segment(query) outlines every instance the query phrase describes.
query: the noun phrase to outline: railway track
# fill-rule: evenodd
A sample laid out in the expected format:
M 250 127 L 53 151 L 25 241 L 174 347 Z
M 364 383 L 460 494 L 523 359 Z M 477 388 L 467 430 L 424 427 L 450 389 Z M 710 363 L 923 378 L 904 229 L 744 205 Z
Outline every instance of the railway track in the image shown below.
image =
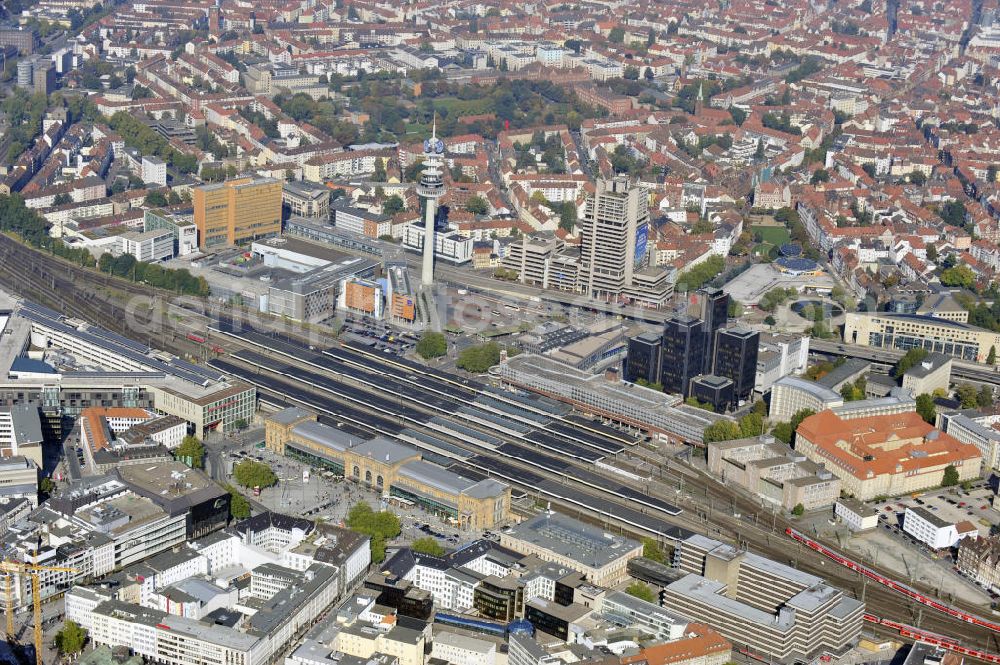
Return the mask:
M 715 537 L 732 540 L 783 563 L 789 563 L 802 570 L 821 577 L 858 598 L 864 599 L 872 614 L 893 619 L 935 633 L 954 636 L 970 647 L 969 658 L 977 652 L 1000 651 L 1000 647 L 990 632 L 952 617 L 926 613 L 915 603 L 907 604 L 889 590 L 871 583 L 859 573 L 828 564 L 824 557 L 808 547 L 792 544 L 784 537 L 784 531 L 793 524 L 779 514 L 766 514 L 763 518 L 750 523 L 745 517 L 761 512 L 761 505 L 708 479 L 703 484 L 693 488 L 690 508 L 685 516 L 669 518 L 680 527 L 709 533 Z M 683 481 L 691 486 L 690 477 L 679 470 L 666 469 L 662 483 Z M 400 368 L 392 366 L 392 358 L 385 359 L 386 373 L 398 372 Z M 660 485 L 656 494 L 676 502 Z M 693 518 L 700 513 L 704 517 L 702 523 Z M 383 359 L 378 354 L 371 354 L 372 358 Z M 704 498 L 698 492 L 704 488 Z
M 804 546 L 790 546 L 783 534 L 785 529 L 795 526 L 782 515 L 772 515 L 753 500 L 713 482 L 693 486 L 689 474 L 661 466 L 654 491 L 667 500 L 676 501 L 678 496 L 663 489 L 673 483 L 687 483 L 691 491 L 684 503 L 688 513 L 684 524 L 701 531 L 713 532 L 713 526 L 721 531 L 718 536 L 730 538 L 778 561 L 793 564 L 803 571 L 818 575 L 866 602 L 871 614 L 916 626 L 921 629 L 961 640 L 965 644 L 996 653 L 1000 652 L 1000 644 L 992 631 L 946 616 L 939 616 L 932 612 L 924 613 L 919 603 L 903 601 L 894 593 L 869 583 L 858 573 L 834 566 L 827 566 L 823 556 Z M 14 292 L 64 313 L 129 336 L 126 314 L 127 306 L 115 293 L 145 298 L 148 303 L 165 311 L 173 295 L 142 284 L 135 284 L 74 265 L 25 246 L 4 235 L 0 235 L 0 283 Z M 156 347 L 186 355 L 198 345 L 185 339 L 185 331 L 170 327 L 169 317 L 164 317 L 165 329 L 154 339 Z M 193 315 L 205 315 L 205 309 L 190 305 L 187 310 Z M 954 604 L 973 612 L 981 610 L 957 599 Z M 141 321 L 142 315 L 131 311 L 130 315 Z M 757 518 L 753 523 L 747 519 L 754 514 Z M 934 590 L 922 588 L 931 595 Z

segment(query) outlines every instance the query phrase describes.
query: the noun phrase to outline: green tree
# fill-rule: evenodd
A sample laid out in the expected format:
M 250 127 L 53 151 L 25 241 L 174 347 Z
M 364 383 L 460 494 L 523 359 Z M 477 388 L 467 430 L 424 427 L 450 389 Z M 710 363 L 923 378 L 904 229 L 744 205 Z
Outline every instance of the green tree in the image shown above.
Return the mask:
M 811 175 L 810 183 L 814 185 L 821 183 L 830 182 L 830 175 L 828 171 L 821 168 L 814 171 L 812 177 Z
M 422 358 L 429 359 L 444 356 L 447 352 L 447 341 L 445 337 L 442 333 L 434 332 L 425 332 L 421 337 L 416 346 L 416 351 Z
M 970 384 L 960 384 L 956 390 L 956 397 L 960 403 L 963 409 L 967 409 L 976 408 L 979 404 L 979 393 L 977 389 Z
M 800 424 L 808 417 L 815 414 L 814 410 L 806 408 L 798 411 L 794 414 L 789 422 L 778 423 L 774 428 L 773 433 L 776 438 L 790 445 L 793 441 L 795 432 Z
M 87 631 L 78 624 L 71 620 L 67 620 L 55 637 L 55 644 L 60 653 L 70 655 L 76 654 L 81 652 L 87 640 Z
M 791 510 L 792 515 L 799 517 L 803 515 L 805 511 L 805 509 L 802 503 L 797 503 Z
M 981 408 L 987 408 L 992 406 L 994 402 L 994 396 L 993 389 L 987 385 L 983 385 L 980 389 L 977 396 L 977 405 Z
M 763 416 L 758 412 L 755 411 L 742 416 L 739 421 L 739 427 L 741 435 L 744 438 L 759 436 L 763 433 Z
M 857 401 L 865 399 L 866 393 L 866 386 L 867 382 L 865 376 L 861 376 L 853 383 L 844 384 L 840 391 L 844 401 Z
M 180 446 L 174 452 L 175 457 L 181 459 L 191 467 L 200 469 L 203 468 L 205 452 L 205 448 L 201 441 L 195 436 L 185 436 Z
M 613 27 L 609 32 L 608 40 L 613 43 L 617 43 L 620 44 L 624 42 L 624 29 L 620 27 Z
M 943 474 L 941 486 L 944 487 L 951 487 L 959 484 L 959 472 L 955 466 L 950 464 L 945 467 Z
M 374 172 L 372 180 L 376 182 L 387 182 L 387 175 L 384 162 L 381 158 L 376 158 L 375 161 Z
M 626 593 L 646 602 L 656 604 L 657 600 L 655 593 L 648 585 L 640 581 L 635 581 L 626 588 Z
M 894 376 L 899 379 L 912 367 L 923 361 L 928 356 L 928 351 L 922 348 L 913 348 L 906 352 L 895 365 Z
M 469 198 L 465 205 L 467 211 L 476 215 L 486 215 L 489 211 L 489 204 L 482 196 L 476 195 Z
M 709 443 L 721 441 L 726 441 L 743 438 L 743 434 L 739 424 L 731 420 L 719 420 L 709 426 L 704 430 L 703 439 L 705 443 Z
M 725 267 L 725 259 L 720 256 L 714 255 L 680 275 L 677 283 L 684 286 L 688 290 L 695 290 L 700 288 L 720 274 Z
M 456 366 L 460 368 L 472 373 L 481 373 L 485 372 L 500 361 L 500 346 L 494 342 L 490 342 L 482 345 L 467 347 L 461 351 L 456 362 Z
M 251 507 L 249 501 L 237 488 L 230 484 L 224 486 L 231 496 L 230 511 L 230 516 L 234 519 L 244 519 L 250 517 L 251 513 Z
M 53 206 L 59 206 L 67 204 L 72 202 L 72 197 L 67 193 L 59 193 L 54 197 L 53 202 Z
M 405 203 L 399 195 L 395 194 L 386 198 L 382 205 L 382 210 L 383 214 L 391 216 L 403 211 L 405 207 Z
M 563 203 L 560 210 L 560 216 L 559 227 L 568 232 L 572 232 L 577 223 L 577 210 L 575 202 L 568 201 Z
M 439 544 L 437 540 L 432 537 L 428 536 L 419 538 L 413 541 L 411 548 L 414 552 L 439 557 L 443 557 L 446 553 L 445 548 Z
M 975 285 L 976 279 L 975 274 L 967 265 L 961 264 L 941 271 L 940 278 L 941 284 L 948 286 L 955 286 L 970 289 Z
M 55 482 L 49 477 L 45 477 L 40 480 L 39 488 L 44 494 L 51 495 L 55 491 L 56 487 Z
M 991 345 L 986 361 L 986 364 L 991 365 L 995 365 L 997 358 L 997 351 L 995 345 Z
M 666 555 L 655 539 L 646 537 L 642 539 L 643 549 L 643 557 L 662 564 L 667 564 L 669 563 Z
M 623 76 L 624 79 L 634 81 L 638 80 L 640 73 L 639 69 L 634 66 L 629 66 L 624 69 Z
M 233 478 L 241 485 L 245 487 L 256 487 L 263 488 L 270 487 L 276 484 L 278 479 L 271 468 L 266 464 L 250 460 L 245 460 L 234 467 Z
M 393 514 L 387 511 L 374 512 L 368 504 L 362 502 L 354 505 L 348 513 L 345 523 L 351 530 L 370 537 L 370 546 L 373 563 L 381 563 L 385 558 L 385 542 L 399 535 L 401 530 L 399 519 Z
M 928 423 L 933 425 L 936 420 L 936 405 L 935 407 L 933 396 L 924 392 L 916 397 L 916 412 Z

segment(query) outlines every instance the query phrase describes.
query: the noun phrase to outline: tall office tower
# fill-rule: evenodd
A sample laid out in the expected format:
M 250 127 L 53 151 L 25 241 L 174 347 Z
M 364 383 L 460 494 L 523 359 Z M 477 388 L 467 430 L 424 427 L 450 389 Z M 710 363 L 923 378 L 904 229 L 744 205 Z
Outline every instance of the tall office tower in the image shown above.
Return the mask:
M 661 365 L 660 358 L 662 342 L 662 336 L 646 332 L 629 339 L 624 371 L 625 380 L 633 383 L 641 379 L 651 384 L 655 384 L 660 382 Z
M 617 300 L 633 283 L 633 274 L 642 269 L 645 261 L 649 218 L 648 194 L 644 188 L 631 186 L 627 177 L 620 176 L 610 180 L 598 180 L 595 194 L 587 200 L 583 216 L 579 223 L 581 243 L 578 283 L 584 293 L 590 297 L 607 300 Z
M 713 375 L 730 379 L 733 383 L 733 398 L 738 401 L 748 400 L 754 390 L 759 346 L 759 332 L 743 328 L 722 329 L 716 333 Z
M 435 233 L 435 226 L 438 202 L 445 192 L 442 167 L 443 163 L 444 143 L 436 137 L 436 118 L 432 130 L 432 137 L 424 141 L 423 150 L 423 168 L 417 192 L 425 201 L 424 217 L 425 221 L 425 230 L 423 239 L 421 283 L 425 288 L 433 283 L 433 261 L 436 242 Z
M 660 380 L 665 392 L 679 393 L 685 397 L 689 395 L 691 379 L 703 373 L 702 369 L 706 338 L 701 319 L 685 314 L 678 314 L 665 322 L 661 348 L 661 365 Z
M 717 331 L 724 327 L 728 319 L 728 312 L 729 296 L 721 288 L 703 288 L 696 293 L 698 311 L 689 313 L 702 319 L 706 338 L 705 351 L 701 372 L 707 374 L 712 373 L 712 367 Z
M 272 178 L 255 178 L 246 177 L 192 188 L 192 202 L 194 210 L 194 222 L 198 230 L 200 247 L 204 250 L 227 245 L 234 245 L 277 234 L 281 232 L 282 196 L 282 181 Z

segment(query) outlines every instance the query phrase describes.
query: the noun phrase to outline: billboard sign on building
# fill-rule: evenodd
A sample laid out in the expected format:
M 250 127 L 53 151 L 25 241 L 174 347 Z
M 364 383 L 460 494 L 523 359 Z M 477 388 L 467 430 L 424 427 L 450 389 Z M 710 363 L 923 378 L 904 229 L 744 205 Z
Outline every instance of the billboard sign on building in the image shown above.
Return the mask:
M 636 234 L 634 258 L 634 263 L 637 267 L 643 264 L 646 255 L 648 243 L 648 224 L 642 224 L 637 229 Z

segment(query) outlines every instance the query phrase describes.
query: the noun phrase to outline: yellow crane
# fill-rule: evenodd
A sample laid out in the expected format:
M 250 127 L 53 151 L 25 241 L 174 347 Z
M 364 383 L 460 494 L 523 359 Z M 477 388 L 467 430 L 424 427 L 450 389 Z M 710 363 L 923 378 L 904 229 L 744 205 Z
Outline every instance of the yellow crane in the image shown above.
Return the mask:
M 6 630 L 9 643 L 14 644 L 13 616 L 14 612 L 13 593 L 13 586 L 18 576 L 26 574 L 30 577 L 32 594 L 34 630 L 34 641 L 36 660 L 36 665 L 43 665 L 42 656 L 42 646 L 41 595 L 39 574 L 43 572 L 61 572 L 74 573 L 78 571 L 74 568 L 68 567 L 44 566 L 14 561 L 0 561 L 0 572 L 5 573 L 6 583 Z

